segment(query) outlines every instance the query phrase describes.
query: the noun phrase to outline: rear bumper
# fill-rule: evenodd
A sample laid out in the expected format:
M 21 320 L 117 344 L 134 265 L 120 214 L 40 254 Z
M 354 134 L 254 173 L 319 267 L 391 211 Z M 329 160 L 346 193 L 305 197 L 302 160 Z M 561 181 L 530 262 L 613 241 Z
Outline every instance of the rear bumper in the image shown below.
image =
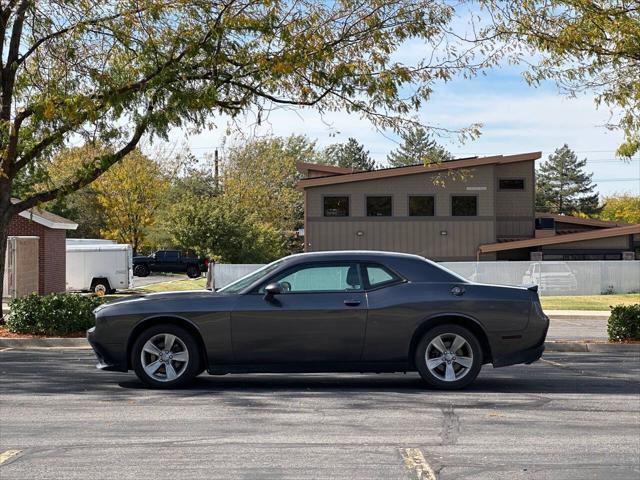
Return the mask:
M 87 331 L 87 339 L 93 350 L 97 358 L 98 362 L 96 366 L 100 370 L 126 372 L 128 371 L 126 359 L 114 352 L 114 350 L 107 345 L 101 343 L 97 338 L 95 327 L 93 327 Z
M 545 347 L 544 344 L 537 346 L 498 358 L 494 359 L 493 364 L 494 367 L 501 367 L 518 364 L 530 364 L 540 359 L 544 351 Z
M 541 338 L 535 346 L 519 350 L 495 357 L 492 363 L 495 368 L 519 364 L 530 364 L 540 359 L 545 349 L 545 342 L 549 326 L 549 320 L 547 316 L 543 316 L 546 323 Z

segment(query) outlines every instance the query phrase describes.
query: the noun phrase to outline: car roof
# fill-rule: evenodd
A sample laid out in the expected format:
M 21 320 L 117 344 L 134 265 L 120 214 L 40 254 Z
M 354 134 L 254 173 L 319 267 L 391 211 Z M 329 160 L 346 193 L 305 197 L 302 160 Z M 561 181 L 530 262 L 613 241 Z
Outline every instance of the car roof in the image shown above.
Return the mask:
M 353 259 L 364 260 L 389 258 L 397 258 L 410 259 L 424 261 L 427 259 L 418 255 L 405 253 L 384 251 L 362 250 L 340 250 L 338 251 L 328 251 L 308 252 L 291 255 L 284 258 L 293 260 L 310 259 L 321 259 L 325 260 L 342 259 Z

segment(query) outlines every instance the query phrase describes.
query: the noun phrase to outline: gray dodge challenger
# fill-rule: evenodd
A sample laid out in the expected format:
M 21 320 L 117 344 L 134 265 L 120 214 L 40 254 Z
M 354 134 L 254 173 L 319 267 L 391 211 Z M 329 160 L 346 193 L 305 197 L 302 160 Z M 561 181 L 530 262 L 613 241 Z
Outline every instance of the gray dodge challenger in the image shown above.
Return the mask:
M 420 256 L 387 252 L 345 251 L 298 254 L 278 260 L 214 292 L 208 290 L 151 294 L 102 305 L 95 310 L 96 325 L 88 331 L 88 339 L 99 360 L 98 368 L 125 372 L 132 369 L 144 384 L 161 388 L 184 386 L 205 370 L 212 374 L 267 372 L 398 372 L 417 371 L 429 386 L 442 389 L 458 389 L 469 385 L 477 376 L 483 364 L 491 363 L 495 367 L 534 362 L 542 356 L 549 321 L 541 307 L 536 287 L 512 287 L 473 283 Z

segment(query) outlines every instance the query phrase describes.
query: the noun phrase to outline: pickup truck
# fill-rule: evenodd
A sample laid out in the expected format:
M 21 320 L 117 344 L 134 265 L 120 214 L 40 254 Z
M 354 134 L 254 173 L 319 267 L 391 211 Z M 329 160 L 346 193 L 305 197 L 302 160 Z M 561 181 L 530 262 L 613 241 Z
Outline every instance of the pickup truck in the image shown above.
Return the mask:
M 135 256 L 133 259 L 133 272 L 135 276 L 141 277 L 145 277 L 154 272 L 165 272 L 178 273 L 185 272 L 191 278 L 199 278 L 203 272 L 207 271 L 208 263 L 207 259 L 201 259 L 197 257 L 184 255 L 178 250 L 160 250 L 148 256 Z

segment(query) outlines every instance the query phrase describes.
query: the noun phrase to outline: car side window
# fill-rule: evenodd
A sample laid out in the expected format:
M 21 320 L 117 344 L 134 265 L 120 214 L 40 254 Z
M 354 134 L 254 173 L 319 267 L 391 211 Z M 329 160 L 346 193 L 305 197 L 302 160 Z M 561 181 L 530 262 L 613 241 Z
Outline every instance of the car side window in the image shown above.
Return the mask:
M 279 277 L 272 279 L 268 283 L 276 282 L 280 284 L 284 293 L 313 292 L 332 292 L 361 291 L 363 287 L 358 266 L 356 263 L 341 263 L 339 264 L 319 264 L 302 266 L 291 271 L 286 272 Z
M 166 251 L 165 254 L 165 260 L 168 261 L 178 261 L 179 259 L 179 252 L 175 251 Z
M 382 265 L 374 264 L 365 264 L 364 269 L 369 289 L 370 288 L 374 288 L 388 284 L 397 282 L 401 280 L 400 277 Z

